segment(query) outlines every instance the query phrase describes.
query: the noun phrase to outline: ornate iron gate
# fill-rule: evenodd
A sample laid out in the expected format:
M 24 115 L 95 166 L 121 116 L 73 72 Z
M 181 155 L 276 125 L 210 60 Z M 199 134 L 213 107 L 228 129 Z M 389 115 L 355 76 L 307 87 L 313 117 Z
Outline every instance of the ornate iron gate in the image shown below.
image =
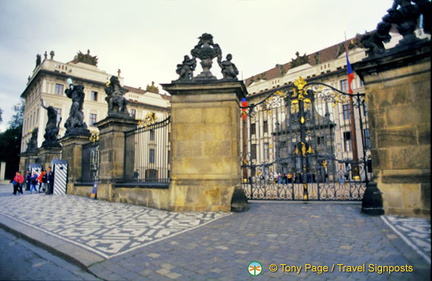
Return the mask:
M 361 200 L 367 183 L 371 177 L 371 165 L 369 146 L 369 130 L 367 122 L 367 110 L 363 94 L 350 94 L 342 92 L 326 84 L 315 82 L 308 83 L 300 77 L 292 86 L 275 92 L 255 104 L 247 105 L 247 101 L 242 102 L 242 159 L 243 187 L 248 199 L 313 200 Z

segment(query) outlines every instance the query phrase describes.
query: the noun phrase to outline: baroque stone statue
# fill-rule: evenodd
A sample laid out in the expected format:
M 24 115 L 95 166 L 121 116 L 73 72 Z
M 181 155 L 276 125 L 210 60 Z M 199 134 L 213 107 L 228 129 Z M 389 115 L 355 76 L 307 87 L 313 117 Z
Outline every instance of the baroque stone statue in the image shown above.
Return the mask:
M 228 54 L 225 61 L 220 62 L 220 66 L 222 70 L 223 79 L 228 80 L 237 80 L 237 76 L 239 73 L 238 69 L 237 68 L 234 63 L 231 62 L 232 58 L 232 54 Z
M 47 110 L 48 118 L 46 125 L 44 137 L 44 142 L 42 143 L 42 147 L 60 147 L 60 143 L 59 143 L 57 138 L 59 131 L 59 126 L 61 121 L 61 117 L 57 125 L 57 113 L 53 106 L 47 106 L 49 107 L 44 106 L 43 100 L 42 99 L 40 100 L 42 108 L 46 109 Z
M 69 77 L 68 82 L 70 87 L 64 91 L 67 97 L 72 99 L 72 104 L 70 110 L 69 116 L 65 124 L 66 131 L 65 136 L 72 135 L 81 135 L 90 136 L 90 132 L 87 128 L 87 126 L 84 121 L 83 106 L 85 94 L 83 85 L 74 85 Z
M 217 58 L 218 65 L 221 67 L 223 77 L 222 80 L 237 80 L 237 76 L 239 72 L 235 64 L 231 62 L 232 58 L 232 54 L 228 54 L 225 61 L 222 61 L 222 51 L 218 44 L 213 42 L 213 35 L 204 32 L 199 38 L 198 44 L 190 51 L 192 58 L 187 55 L 185 55 L 182 63 L 177 65 L 176 73 L 179 75 L 178 82 L 187 81 L 199 82 L 202 81 L 217 81 L 217 79 L 210 71 L 213 63 L 213 59 Z M 202 72 L 194 78 L 193 73 L 196 67 L 196 60 L 197 58 L 201 60 Z
M 193 76 L 193 71 L 195 70 L 196 66 L 196 59 L 194 58 L 191 59 L 188 55 L 185 55 L 182 63 L 177 65 L 176 73 L 179 74 L 179 80 L 192 80 Z
M 411 44 L 419 41 L 415 34 L 415 31 L 418 25 L 420 15 L 423 15 L 424 29 L 425 33 L 430 33 L 432 5 L 428 0 L 394 0 L 391 8 L 387 11 L 388 13 L 382 18 L 382 22 L 378 23 L 377 29 L 370 34 L 365 35 L 361 40 L 361 42 L 364 47 L 370 49 L 366 52 L 369 57 L 383 54 L 385 52 L 384 43 L 390 42 L 390 31 L 393 25 L 395 26 L 397 30 L 403 37 L 403 38 L 396 47 Z
M 118 77 L 114 76 L 111 76 L 110 81 L 105 89 L 106 95 L 107 95 L 105 99 L 108 104 L 108 116 L 113 116 L 126 118 L 130 117 L 126 107 L 127 103 L 127 99 L 123 95 L 129 91 L 121 87 Z
M 32 152 L 37 150 L 37 144 L 38 132 L 38 128 L 36 128 L 31 132 L 32 134 L 30 139 L 27 143 L 27 147 L 26 152 Z

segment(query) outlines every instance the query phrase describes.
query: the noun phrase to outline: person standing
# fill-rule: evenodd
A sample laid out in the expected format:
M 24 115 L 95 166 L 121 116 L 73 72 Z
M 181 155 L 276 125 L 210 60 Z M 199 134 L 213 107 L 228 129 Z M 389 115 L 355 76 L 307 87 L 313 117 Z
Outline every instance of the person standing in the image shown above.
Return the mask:
M 53 193 L 54 178 L 54 174 L 52 170 L 51 166 L 49 166 L 46 173 L 46 177 L 47 181 L 46 186 L 46 194 L 48 195 L 52 195 Z
M 46 180 L 46 172 L 43 170 L 41 170 L 41 172 L 38 177 L 37 180 L 39 184 L 38 193 L 42 192 L 42 190 L 45 190 Z
M 21 174 L 20 171 L 17 171 L 15 176 L 12 182 L 14 187 L 14 189 L 13 194 L 16 195 L 17 191 L 19 194 L 23 194 L 22 185 L 23 181 L 24 183 L 24 178 Z
M 33 190 L 37 191 L 36 186 L 38 181 L 37 180 L 38 176 L 35 171 L 33 171 L 31 176 L 30 179 L 30 194 L 31 194 Z
M 31 172 L 28 170 L 27 169 L 26 176 L 26 190 L 30 190 L 31 180 L 30 181 L 31 176 Z

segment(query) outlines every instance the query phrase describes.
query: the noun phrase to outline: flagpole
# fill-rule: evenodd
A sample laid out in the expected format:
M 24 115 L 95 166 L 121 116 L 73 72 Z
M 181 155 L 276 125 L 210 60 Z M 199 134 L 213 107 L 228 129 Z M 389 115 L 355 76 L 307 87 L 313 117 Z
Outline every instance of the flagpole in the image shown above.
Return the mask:
M 360 175 L 359 171 L 358 158 L 358 150 L 357 143 L 356 128 L 354 112 L 353 95 L 352 86 L 351 88 L 350 79 L 348 76 L 348 83 L 350 106 L 350 126 L 353 150 L 353 162 L 357 162 L 352 165 L 352 178 L 355 179 L 360 179 L 359 175 Z M 349 48 L 347 42 L 346 36 L 346 32 L 344 32 L 345 38 L 345 44 L 347 68 L 348 75 L 350 74 L 349 71 L 350 65 L 348 56 L 349 52 Z

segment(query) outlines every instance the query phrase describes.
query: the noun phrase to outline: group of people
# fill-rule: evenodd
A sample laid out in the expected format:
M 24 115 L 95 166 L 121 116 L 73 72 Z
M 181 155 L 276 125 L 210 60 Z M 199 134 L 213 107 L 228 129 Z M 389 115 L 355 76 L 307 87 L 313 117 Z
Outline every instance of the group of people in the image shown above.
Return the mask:
M 35 171 L 27 171 L 26 178 L 22 175 L 20 171 L 17 171 L 15 176 L 12 181 L 13 187 L 13 195 L 19 194 L 23 194 L 23 185 L 25 181 L 27 185 L 26 190 L 29 190 L 30 194 L 34 191 L 36 193 L 40 193 L 45 192 L 45 194 L 49 195 L 53 194 L 54 174 L 50 165 L 46 171 L 42 170 L 39 174 Z

